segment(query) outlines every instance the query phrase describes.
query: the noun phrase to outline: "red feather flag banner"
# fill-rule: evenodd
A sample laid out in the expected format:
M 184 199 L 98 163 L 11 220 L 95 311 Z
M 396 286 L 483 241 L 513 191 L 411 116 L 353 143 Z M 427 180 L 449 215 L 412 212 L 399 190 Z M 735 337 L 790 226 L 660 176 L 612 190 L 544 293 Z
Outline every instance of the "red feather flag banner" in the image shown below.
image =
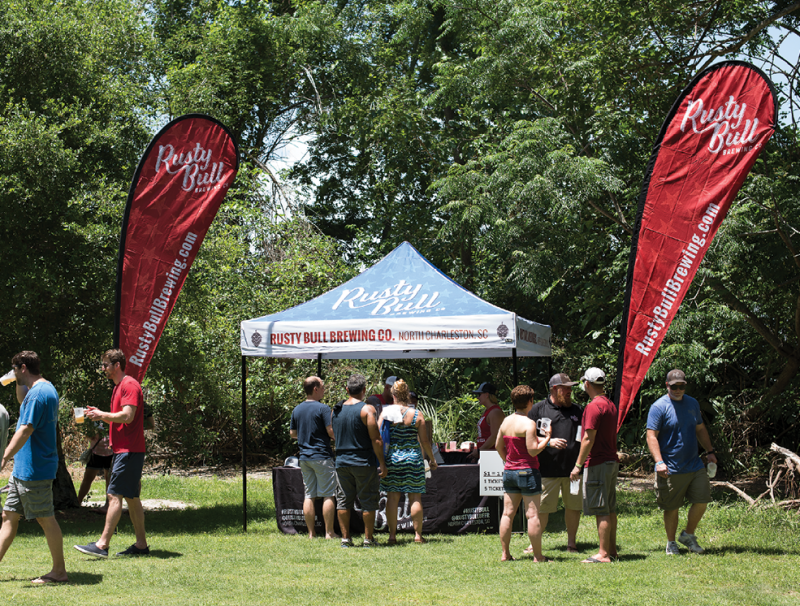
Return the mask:
M 677 99 L 663 125 L 649 162 L 641 192 L 630 257 L 614 400 L 619 406 L 618 428 L 623 421 L 702 260 L 750 169 L 774 131 L 777 111 L 777 99 L 774 87 L 762 71 L 747 63 L 733 61 L 716 64 L 700 73 Z
M 198 114 L 189 114 L 173 120 L 156 135 L 143 155 L 133 179 L 123 220 L 117 276 L 114 343 L 126 356 L 126 373 L 139 381 L 143 379 L 162 333 L 206 233 L 238 171 L 238 147 L 229 130 L 213 118 Z

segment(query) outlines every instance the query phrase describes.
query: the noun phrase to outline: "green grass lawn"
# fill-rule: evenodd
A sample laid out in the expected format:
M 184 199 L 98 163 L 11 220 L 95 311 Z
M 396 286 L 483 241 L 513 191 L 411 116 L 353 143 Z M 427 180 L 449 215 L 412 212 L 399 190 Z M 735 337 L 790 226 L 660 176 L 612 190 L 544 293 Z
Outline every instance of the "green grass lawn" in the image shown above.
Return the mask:
M 104 519 L 95 513 L 67 513 L 61 520 L 70 585 L 33 587 L 28 580 L 49 570 L 49 558 L 41 529 L 34 523 L 21 523 L 18 536 L 0 567 L 0 589 L 4 604 L 106 605 L 203 604 L 213 605 L 270 604 L 366 604 L 430 604 L 475 605 L 483 604 L 700 605 L 712 604 L 765 605 L 800 604 L 800 516 L 795 512 L 764 510 L 748 512 L 742 504 L 725 495 L 716 494 L 697 535 L 707 554 L 672 557 L 664 555 L 665 536 L 653 492 L 619 491 L 621 562 L 604 565 L 579 564 L 581 559 L 596 552 L 594 519 L 583 519 L 578 538 L 582 554 L 569 554 L 562 549 L 566 541 L 562 514 L 552 514 L 544 540 L 545 554 L 555 562 L 537 565 L 521 554 L 527 542 L 522 535 L 514 535 L 512 549 L 516 562 L 501 563 L 498 536 L 431 536 L 427 546 L 404 542 L 394 547 L 340 549 L 338 542 L 279 534 L 275 522 L 270 481 L 248 480 L 249 526 L 247 535 L 241 531 L 241 481 L 162 477 L 145 479 L 143 497 L 182 500 L 197 506 L 191 510 L 150 512 L 145 516 L 152 557 L 95 559 L 76 552 L 71 545 L 96 540 Z M 124 517 L 111 549 L 119 551 L 134 542 L 130 521 Z M 95 483 L 94 494 L 99 494 L 101 483 Z

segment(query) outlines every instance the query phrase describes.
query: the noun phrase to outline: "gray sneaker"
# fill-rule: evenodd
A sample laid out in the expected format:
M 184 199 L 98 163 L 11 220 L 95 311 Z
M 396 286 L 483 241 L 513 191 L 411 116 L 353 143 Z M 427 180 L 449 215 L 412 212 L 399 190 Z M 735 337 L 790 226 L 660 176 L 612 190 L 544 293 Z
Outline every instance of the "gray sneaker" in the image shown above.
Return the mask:
M 679 542 L 688 548 L 691 552 L 695 553 L 700 554 L 704 553 L 704 549 L 697 543 L 696 535 L 687 533 L 684 529 L 681 533 L 678 539 Z
M 108 549 L 103 549 L 98 547 L 94 541 L 86 545 L 74 545 L 74 548 L 84 554 L 97 557 L 106 558 L 108 557 Z
M 678 543 L 674 541 L 668 541 L 666 548 L 666 555 L 679 555 L 680 554 Z

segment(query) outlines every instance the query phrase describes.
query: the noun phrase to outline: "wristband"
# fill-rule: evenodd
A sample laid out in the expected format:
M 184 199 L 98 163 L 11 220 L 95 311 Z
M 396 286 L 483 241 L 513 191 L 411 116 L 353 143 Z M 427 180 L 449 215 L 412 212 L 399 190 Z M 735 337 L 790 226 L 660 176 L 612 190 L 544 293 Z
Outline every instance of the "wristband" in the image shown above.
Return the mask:
M 657 461 L 655 464 L 656 468 L 659 464 L 663 464 L 664 463 L 662 459 L 661 461 Z
M 706 452 L 705 455 L 707 455 L 714 454 L 715 456 L 715 450 L 712 449 L 712 450 Z

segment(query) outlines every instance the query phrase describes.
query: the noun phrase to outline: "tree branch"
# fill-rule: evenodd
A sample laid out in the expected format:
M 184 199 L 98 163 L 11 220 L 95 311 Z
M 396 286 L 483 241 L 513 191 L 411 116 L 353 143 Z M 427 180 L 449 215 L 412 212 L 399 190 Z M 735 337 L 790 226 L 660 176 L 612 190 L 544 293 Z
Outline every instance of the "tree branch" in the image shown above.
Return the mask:
M 735 311 L 743 315 L 748 322 L 767 342 L 772 347 L 783 357 L 790 359 L 794 357 L 795 352 L 787 348 L 778 336 L 773 333 L 751 310 L 725 287 L 719 279 L 715 278 L 709 278 L 708 283 L 715 290 L 726 305 Z
M 739 38 L 737 42 L 721 49 L 721 50 L 711 52 L 707 61 L 700 67 L 698 71 L 702 71 L 712 63 L 717 58 L 724 55 L 738 51 L 738 50 L 762 31 L 784 16 L 800 8 L 800 0 L 790 5 L 778 13 L 769 17 L 758 24 L 745 35 Z

